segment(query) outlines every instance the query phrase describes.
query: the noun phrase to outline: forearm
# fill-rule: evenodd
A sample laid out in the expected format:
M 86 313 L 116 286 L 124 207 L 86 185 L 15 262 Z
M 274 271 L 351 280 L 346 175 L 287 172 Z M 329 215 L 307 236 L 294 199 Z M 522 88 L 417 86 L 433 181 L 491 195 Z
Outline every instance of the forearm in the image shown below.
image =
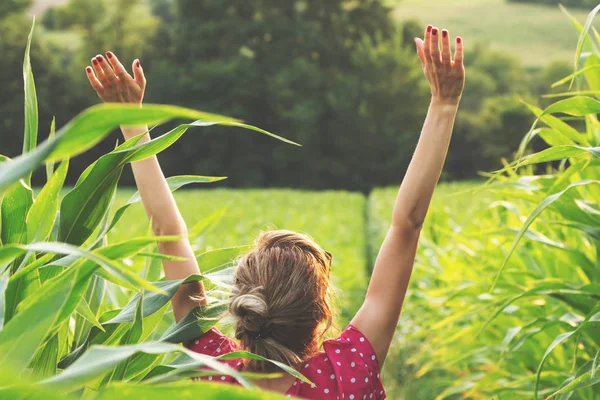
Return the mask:
M 393 211 L 392 225 L 399 226 L 408 224 L 412 227 L 420 227 L 424 220 L 435 188 L 441 174 L 446 157 L 459 104 L 438 101 L 434 99 L 430 105 L 420 138 L 414 154 L 399 191 Z
M 172 193 L 162 171 L 156 155 L 146 159 L 132 163 L 132 168 L 137 187 L 146 213 L 151 221 L 154 234 L 158 236 L 187 236 L 187 230 Z M 199 269 L 187 237 L 177 241 L 159 242 L 158 249 L 163 254 L 183 257 L 186 261 L 176 261 L 164 260 L 163 263 L 166 280 L 184 279 L 193 274 L 199 274 Z M 192 309 L 198 306 L 207 304 L 205 289 L 202 282 L 192 282 L 181 286 L 171 300 L 176 321 L 181 320 Z M 122 132 L 127 140 L 148 131 L 147 127 L 122 127 Z M 137 143 L 143 143 L 150 140 L 150 135 L 148 133 Z M 200 302 L 194 298 L 201 298 Z
M 157 236 L 183 236 L 181 240 L 157 243 L 159 250 L 162 254 L 175 256 L 184 259 L 180 261 L 163 259 L 166 280 L 184 279 L 193 274 L 199 274 L 199 269 L 195 256 L 187 237 L 187 230 L 157 159 L 158 158 L 154 156 L 131 164 L 135 179 L 145 211 L 152 222 L 153 233 Z M 86 72 L 91 85 L 104 103 L 120 103 L 135 104 L 141 106 L 146 86 L 146 80 L 139 60 L 134 60 L 132 78 L 113 52 L 106 52 L 111 64 L 100 55 L 93 59 L 93 67 L 87 66 Z M 171 300 L 176 321 L 180 320 L 191 310 L 199 305 L 207 303 L 205 290 L 201 282 L 191 282 L 180 286 Z M 146 133 L 149 128 L 145 127 L 121 127 L 124 137 L 128 139 Z M 150 137 L 147 132 L 137 143 L 150 142 Z M 200 301 L 192 298 L 200 297 Z
M 137 187 L 141 197 L 144 208 L 148 217 L 152 223 L 153 230 L 156 235 L 187 235 L 186 228 L 173 196 L 162 171 L 156 155 L 146 159 L 132 163 L 132 168 Z M 121 127 L 125 139 L 129 139 L 148 131 L 148 127 Z M 148 142 L 151 138 L 148 132 L 138 143 Z

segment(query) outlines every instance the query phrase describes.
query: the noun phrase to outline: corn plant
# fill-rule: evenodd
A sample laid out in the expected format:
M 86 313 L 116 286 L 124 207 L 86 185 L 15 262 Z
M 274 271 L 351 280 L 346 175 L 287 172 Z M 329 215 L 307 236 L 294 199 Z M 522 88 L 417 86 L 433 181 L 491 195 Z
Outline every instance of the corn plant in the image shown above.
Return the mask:
M 404 319 L 400 325 L 407 336 L 397 357 L 406 361 L 408 373 L 417 378 L 413 386 L 410 379 L 399 382 L 399 394 L 406 385 L 407 398 L 468 399 L 600 399 L 600 125 L 597 116 L 600 111 L 600 36 L 592 27 L 592 21 L 600 10 L 600 5 L 591 12 L 584 26 L 572 19 L 580 34 L 575 61 L 575 73 L 556 84 L 571 84 L 571 89 L 559 95 L 562 99 L 543 110 L 525 103 L 536 117 L 535 124 L 522 141 L 515 161 L 492 175 L 488 183 L 465 194 L 447 194 L 445 199 L 438 197 L 423 232 L 413 287 L 406 303 Z M 533 154 L 529 149 L 534 139 L 547 145 L 545 150 Z
M 148 105 L 141 108 L 125 105 L 106 104 L 87 109 L 55 133 L 54 122 L 48 138 L 37 146 L 38 124 L 36 91 L 29 59 L 32 29 L 24 57 L 25 123 L 23 154 L 13 159 L 0 156 L 1 229 L 0 235 L 0 398 L 92 398 L 109 399 L 127 396 L 138 398 L 275 398 L 279 396 L 191 381 L 191 377 L 215 374 L 234 376 L 244 386 L 252 386 L 248 374 L 240 373 L 214 358 L 191 352 L 181 345 L 211 328 L 226 309 L 225 299 L 231 280 L 232 260 L 246 248 L 241 247 L 217 250 L 197 255 L 202 274 L 175 281 L 160 280 L 160 260 L 172 257 L 159 254 L 153 249 L 156 242 L 181 239 L 177 237 L 142 236 L 110 244 L 107 234 L 115 227 L 130 205 L 140 201 L 137 193 L 122 207 L 111 211 L 120 176 L 126 164 L 152 156 L 166 149 L 191 128 L 219 124 L 250 129 L 289 143 L 293 142 L 228 117 L 168 105 Z M 194 121 L 176 128 L 146 143 L 137 144 L 141 136 L 126 141 L 94 162 L 82 173 L 74 187 L 61 196 L 71 157 L 83 153 L 120 125 L 157 125 L 175 118 Z M 181 285 L 191 281 L 203 281 L 213 302 L 208 306 L 195 309 L 177 324 L 173 324 L 168 302 Z M 191 183 L 210 183 L 224 178 L 200 176 L 180 176 L 167 179 L 172 191 Z M 31 186 L 31 174 L 45 163 L 47 182 L 36 194 Z M 210 215 L 193 229 L 192 235 L 199 236 L 219 216 Z M 220 358 L 258 358 L 250 353 L 238 352 Z M 144 260 L 144 269 L 140 271 L 130 269 L 133 259 Z M 291 368 L 278 364 L 284 370 L 306 381 L 304 377 Z

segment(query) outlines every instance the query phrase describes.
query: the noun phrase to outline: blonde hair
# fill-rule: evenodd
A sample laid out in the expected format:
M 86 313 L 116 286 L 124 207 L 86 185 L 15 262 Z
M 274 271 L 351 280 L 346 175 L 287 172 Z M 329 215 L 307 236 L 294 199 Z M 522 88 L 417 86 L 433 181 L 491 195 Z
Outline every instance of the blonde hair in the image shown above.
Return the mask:
M 269 359 L 282 362 L 292 366 L 308 358 L 318 352 L 320 336 L 332 325 L 332 312 L 328 301 L 329 271 L 331 264 L 331 256 L 317 245 L 309 236 L 286 230 L 275 230 L 259 234 L 253 249 L 239 260 L 234 277 L 234 286 L 229 304 L 229 311 L 235 322 L 235 337 L 239 340 L 242 349 Z M 271 372 L 279 369 L 271 363 L 258 360 L 245 360 L 246 365 L 251 371 Z

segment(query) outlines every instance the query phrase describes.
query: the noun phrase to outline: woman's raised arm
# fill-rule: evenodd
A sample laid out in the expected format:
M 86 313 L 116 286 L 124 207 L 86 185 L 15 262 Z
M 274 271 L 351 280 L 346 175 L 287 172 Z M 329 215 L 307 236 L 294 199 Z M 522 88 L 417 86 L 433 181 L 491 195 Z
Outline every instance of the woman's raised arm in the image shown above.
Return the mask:
M 131 164 L 135 179 L 146 213 L 152 222 L 153 233 L 158 236 L 187 236 L 187 229 L 161 169 L 157 157 L 154 156 Z M 91 85 L 103 101 L 109 103 L 130 103 L 142 105 L 146 82 L 139 60 L 134 61 L 133 68 L 134 77 L 131 77 L 114 53 L 106 52 L 107 60 L 100 54 L 92 60 L 92 67 L 86 67 L 86 73 Z M 158 243 L 159 251 L 163 254 L 184 257 L 187 261 L 175 261 L 163 260 L 165 275 L 168 280 L 182 279 L 200 272 L 190 242 L 187 238 L 178 241 Z M 190 295 L 205 298 L 205 291 L 200 281 L 182 285 L 171 301 L 175 318 L 178 322 L 187 312 L 201 304 L 206 304 L 206 300 L 200 303 L 191 299 Z M 141 127 L 121 127 L 124 136 L 127 140 L 148 131 L 148 126 Z M 147 132 L 139 143 L 150 141 L 150 136 Z
M 432 99 L 417 147 L 401 186 L 393 209 L 391 225 L 378 255 L 364 303 L 352 322 L 367 338 L 373 346 L 380 365 L 383 364 L 396 328 L 412 272 L 420 231 L 444 164 L 459 103 L 464 85 L 463 46 L 461 37 L 456 38 L 456 53 L 453 61 L 451 52 L 449 33 L 445 30 L 440 33 L 437 28 L 428 25 L 424 40 L 415 39 L 417 50 L 425 75 L 430 83 Z M 440 50 L 440 35 L 442 45 Z

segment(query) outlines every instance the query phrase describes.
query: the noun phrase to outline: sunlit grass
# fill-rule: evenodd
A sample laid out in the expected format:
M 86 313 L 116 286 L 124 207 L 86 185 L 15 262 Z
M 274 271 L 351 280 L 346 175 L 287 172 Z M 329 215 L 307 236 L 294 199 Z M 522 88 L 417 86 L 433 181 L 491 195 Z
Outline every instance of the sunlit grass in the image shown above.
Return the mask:
M 322 247 L 333 255 L 332 275 L 334 279 L 334 284 L 339 288 L 343 313 L 339 323 L 346 324 L 361 304 L 368 281 L 366 269 L 366 248 L 364 214 L 365 199 L 361 194 L 338 191 L 318 192 L 287 190 L 182 190 L 174 194 L 187 225 L 191 227 L 203 218 L 223 207 L 228 207 L 222 218 L 207 236 L 204 245 L 206 249 L 210 249 L 251 244 L 260 231 L 271 229 L 288 229 L 306 233 L 313 237 Z M 131 208 L 111 236 L 111 240 L 119 241 L 147 233 L 148 221 L 140 204 Z M 129 197 L 132 191 L 120 191 L 118 203 L 124 203 Z
M 527 67 L 541 67 L 554 60 L 572 60 L 573 50 L 577 44 L 578 34 L 558 7 L 531 4 L 513 3 L 501 0 L 389 0 L 389 4 L 395 7 L 393 14 L 397 21 L 414 18 L 425 24 L 432 24 L 450 29 L 451 33 L 463 35 L 467 44 L 478 42 L 489 45 L 493 49 L 497 49 L 513 54 L 521 59 Z M 587 16 L 588 10 L 568 9 L 582 24 Z

